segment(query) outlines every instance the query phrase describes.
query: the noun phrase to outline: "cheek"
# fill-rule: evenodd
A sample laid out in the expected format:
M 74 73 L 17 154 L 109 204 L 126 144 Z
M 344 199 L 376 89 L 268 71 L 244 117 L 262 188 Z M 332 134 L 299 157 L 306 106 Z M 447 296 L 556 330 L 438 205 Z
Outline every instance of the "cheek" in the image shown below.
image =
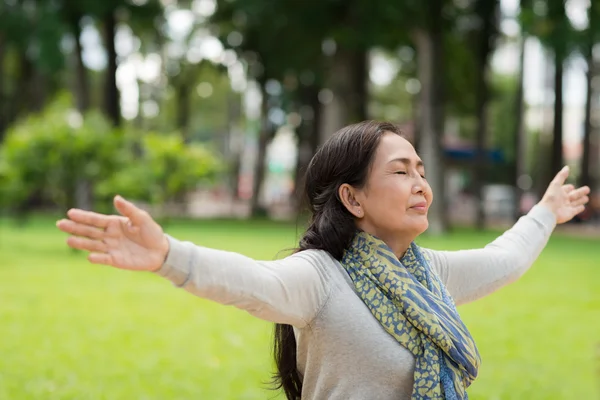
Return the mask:
M 377 187 L 372 186 L 369 194 L 366 199 L 370 213 L 378 219 L 389 220 L 392 215 L 402 217 L 406 207 L 412 196 L 412 186 L 408 181 L 404 182 L 400 180 L 390 180 Z M 426 194 L 427 201 L 430 202 L 431 194 Z M 431 191 L 427 186 L 426 192 L 430 193 Z M 390 210 L 396 211 L 390 215 Z
M 389 187 L 383 192 L 381 197 L 385 199 L 386 208 L 389 210 L 395 210 L 394 215 L 398 217 L 402 218 L 413 196 L 412 191 L 412 185 L 404 184 L 406 182 L 401 182 L 397 184 Z M 390 214 L 387 212 L 388 218 L 390 218 Z
M 413 184 L 407 181 L 408 182 L 402 182 L 402 184 L 397 186 L 395 189 L 395 195 L 396 199 L 403 202 L 407 204 L 413 196 Z
M 424 188 L 425 197 L 427 202 L 430 204 L 432 203 L 434 197 L 433 192 L 428 182 Z

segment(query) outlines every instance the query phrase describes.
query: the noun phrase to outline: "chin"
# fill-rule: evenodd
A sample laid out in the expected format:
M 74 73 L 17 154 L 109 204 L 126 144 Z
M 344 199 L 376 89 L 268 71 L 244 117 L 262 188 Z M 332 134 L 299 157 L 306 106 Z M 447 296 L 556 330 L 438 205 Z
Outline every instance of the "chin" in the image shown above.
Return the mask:
M 425 218 L 424 222 L 420 223 L 421 224 L 416 224 L 415 229 L 417 236 L 422 234 L 423 233 L 428 229 L 429 225 L 428 220 Z

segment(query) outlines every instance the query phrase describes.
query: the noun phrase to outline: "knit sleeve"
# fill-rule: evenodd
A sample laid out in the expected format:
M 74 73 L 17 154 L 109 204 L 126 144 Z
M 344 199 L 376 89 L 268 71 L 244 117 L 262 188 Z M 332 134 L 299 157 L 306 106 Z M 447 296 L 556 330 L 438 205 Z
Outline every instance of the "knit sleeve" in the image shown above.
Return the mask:
M 556 218 L 550 210 L 537 204 L 526 216 L 521 217 L 513 227 L 483 248 L 454 251 L 446 251 L 424 250 L 431 260 L 432 266 L 440 276 L 457 305 L 467 303 L 483 297 L 517 280 L 529 269 L 546 245 L 552 232 L 556 225 Z
M 155 273 L 169 280 L 177 287 L 182 288 L 192 294 L 225 305 L 231 305 L 248 312 L 257 317 L 271 322 L 287 324 L 302 328 L 312 320 L 324 302 L 329 292 L 327 275 L 328 271 L 325 260 L 327 255 L 317 251 L 303 251 L 277 261 L 258 261 L 237 253 L 202 247 L 167 236 L 170 244 L 170 250 L 164 265 Z

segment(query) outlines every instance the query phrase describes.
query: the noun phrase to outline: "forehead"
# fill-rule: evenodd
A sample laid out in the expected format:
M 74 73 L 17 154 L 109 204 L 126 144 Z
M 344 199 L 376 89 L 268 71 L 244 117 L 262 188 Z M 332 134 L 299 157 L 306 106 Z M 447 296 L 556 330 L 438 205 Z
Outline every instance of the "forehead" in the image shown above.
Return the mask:
M 376 154 L 375 164 L 385 164 L 395 159 L 406 158 L 416 162 L 420 160 L 412 144 L 404 138 L 396 134 L 389 132 L 391 133 L 385 133 L 381 138 Z

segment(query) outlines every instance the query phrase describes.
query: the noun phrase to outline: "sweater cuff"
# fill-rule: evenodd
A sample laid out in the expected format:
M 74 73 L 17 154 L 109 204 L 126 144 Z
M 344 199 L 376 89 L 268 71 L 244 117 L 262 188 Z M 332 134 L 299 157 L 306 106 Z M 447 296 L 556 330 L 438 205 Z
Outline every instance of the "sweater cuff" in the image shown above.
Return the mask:
M 552 232 L 556 226 L 557 222 L 555 214 L 547 207 L 543 205 L 537 204 L 529 211 L 528 216 L 529 216 L 541 225 L 548 234 Z
M 192 247 L 166 234 L 169 244 L 169 250 L 164 263 L 158 270 L 154 271 L 154 273 L 167 279 L 177 286 L 181 287 L 185 284 L 189 277 L 190 271 L 190 266 L 192 258 Z

